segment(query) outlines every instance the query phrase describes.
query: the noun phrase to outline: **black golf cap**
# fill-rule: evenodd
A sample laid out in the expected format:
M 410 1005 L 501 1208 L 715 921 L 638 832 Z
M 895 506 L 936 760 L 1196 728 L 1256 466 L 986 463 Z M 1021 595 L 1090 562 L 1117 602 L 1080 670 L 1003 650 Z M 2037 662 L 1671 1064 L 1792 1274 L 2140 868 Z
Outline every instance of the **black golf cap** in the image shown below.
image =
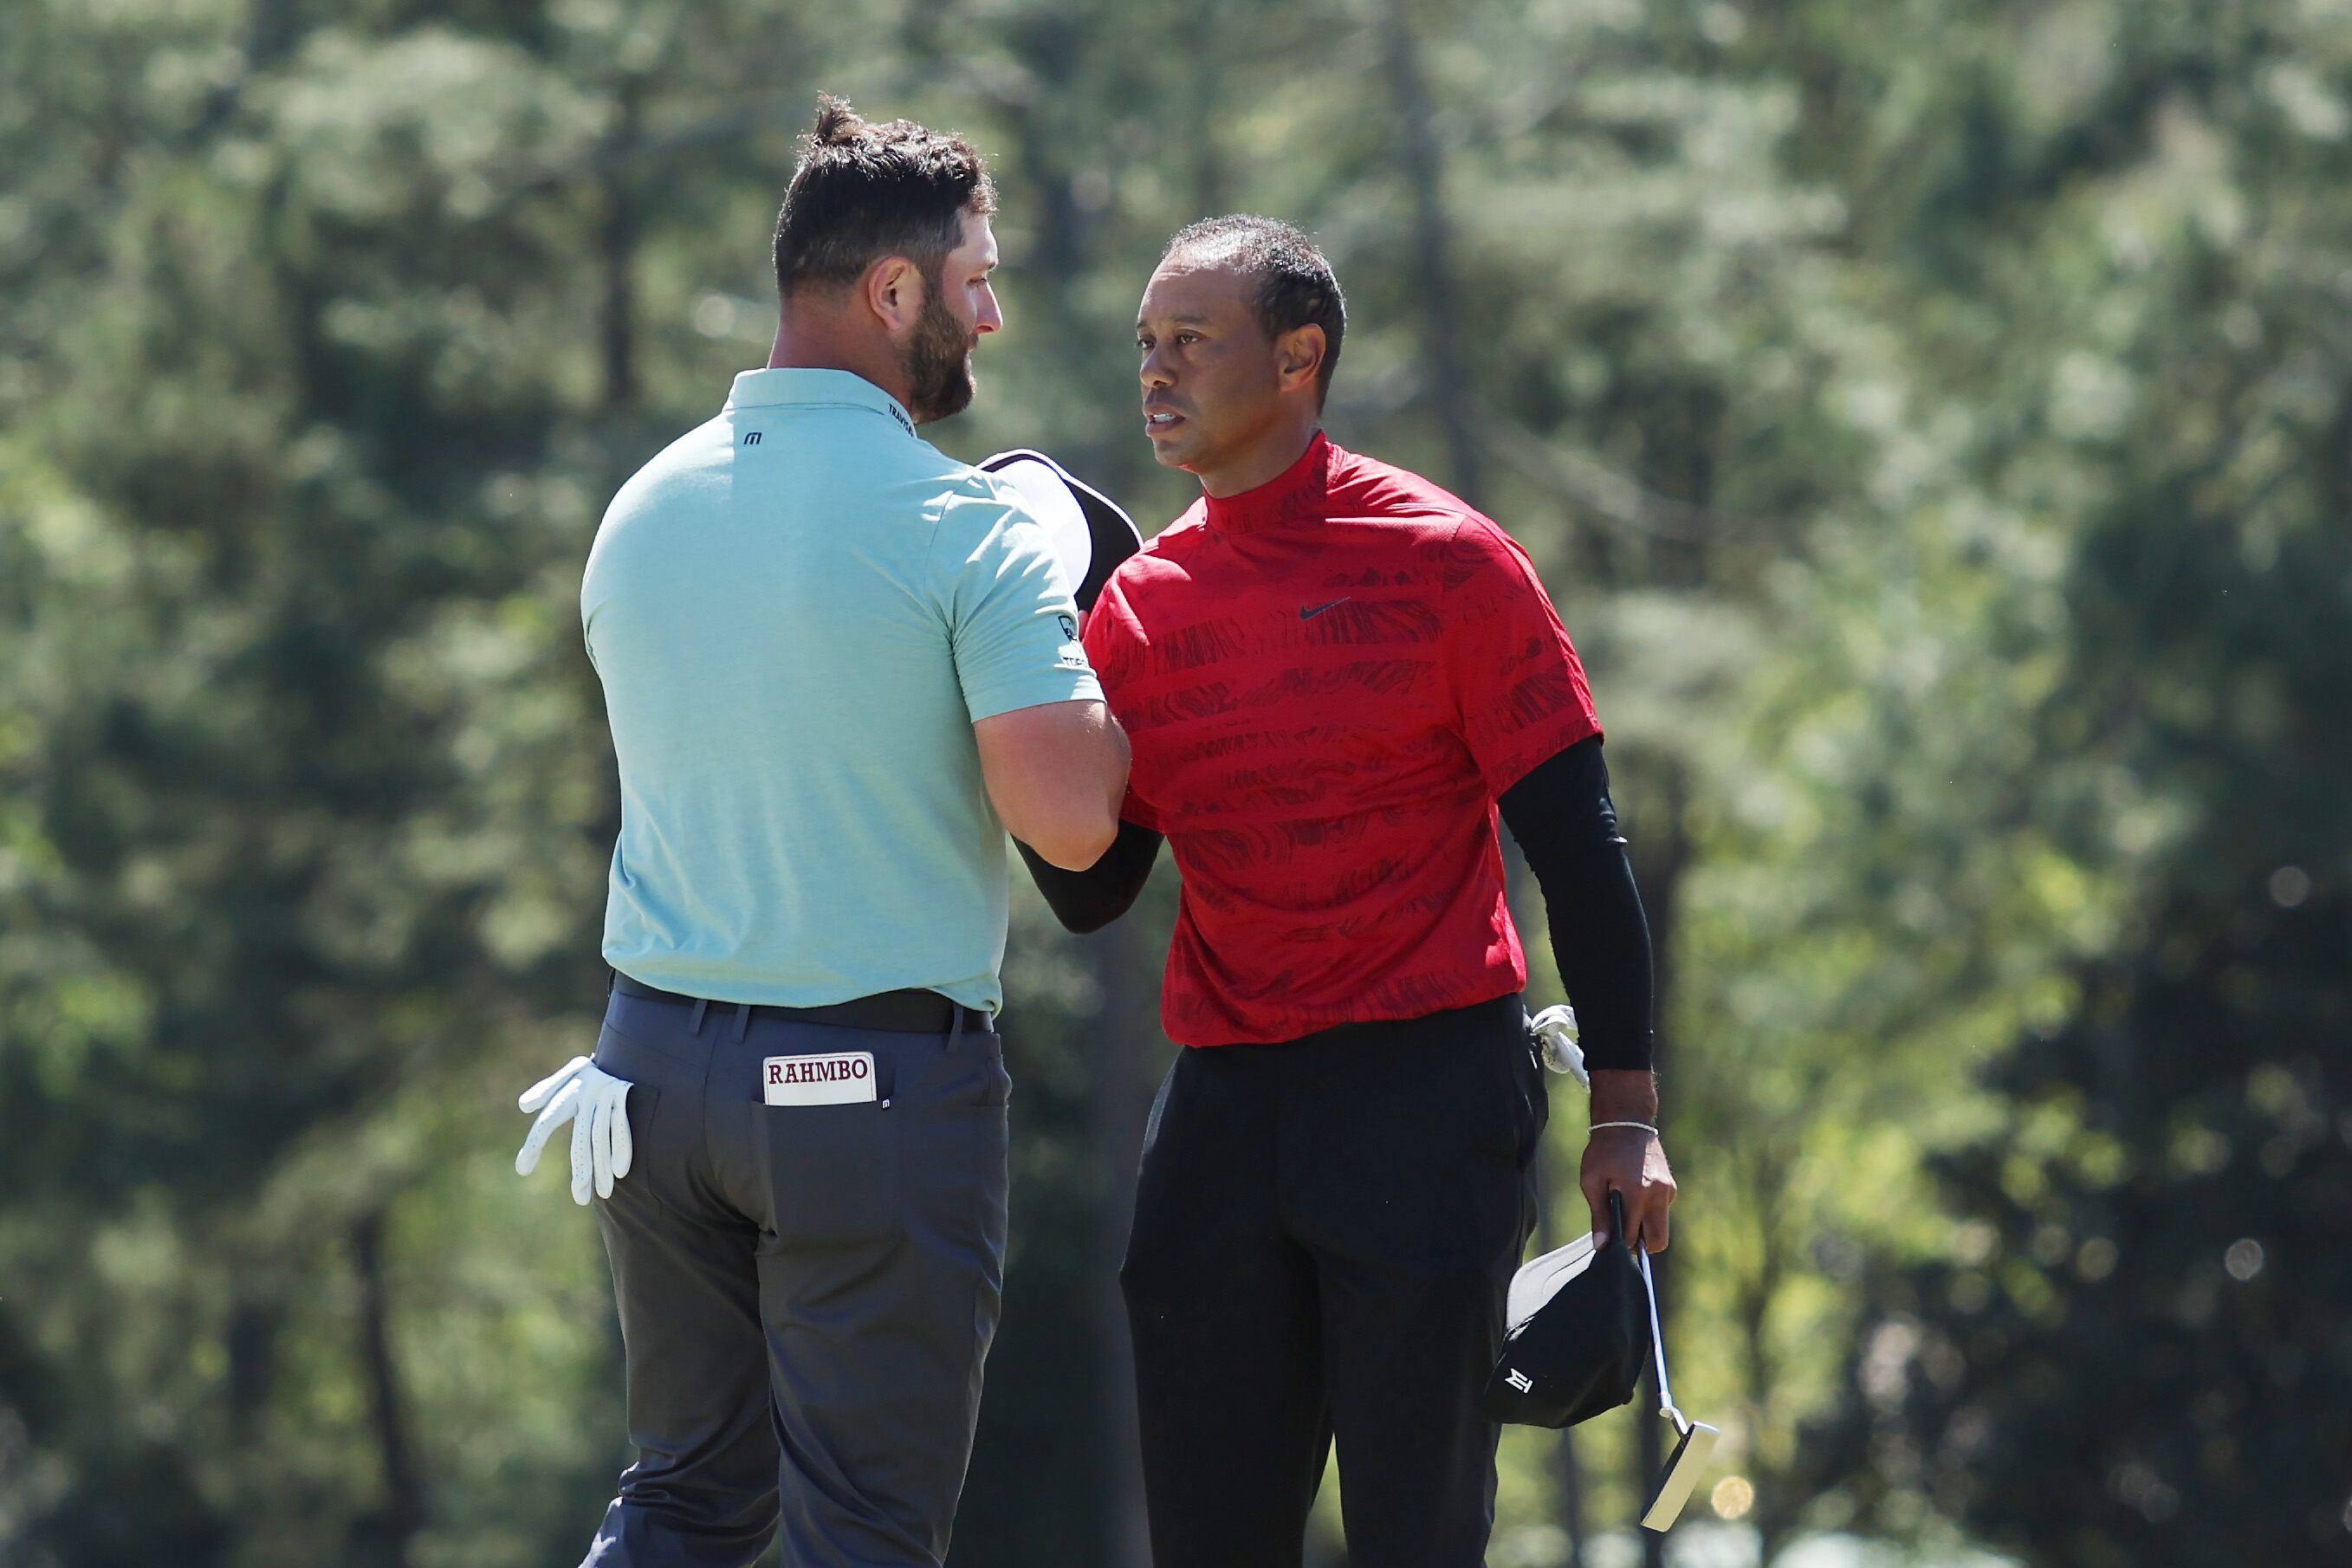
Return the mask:
M 1590 1235 L 1522 1266 L 1511 1281 L 1507 1341 L 1487 1381 L 1482 1403 L 1486 1415 L 1499 1422 L 1554 1428 L 1567 1427 L 1631 1402 L 1652 1352 L 1652 1332 L 1643 1285 L 1625 1229 L 1620 1195 L 1611 1194 L 1612 1243 L 1596 1252 Z
M 1037 521 L 1044 524 L 1068 574 L 1080 610 L 1089 610 L 1117 565 L 1141 548 L 1140 531 L 1122 509 L 1045 455 L 1030 449 L 1013 449 L 986 458 L 977 466 L 1012 483 Z

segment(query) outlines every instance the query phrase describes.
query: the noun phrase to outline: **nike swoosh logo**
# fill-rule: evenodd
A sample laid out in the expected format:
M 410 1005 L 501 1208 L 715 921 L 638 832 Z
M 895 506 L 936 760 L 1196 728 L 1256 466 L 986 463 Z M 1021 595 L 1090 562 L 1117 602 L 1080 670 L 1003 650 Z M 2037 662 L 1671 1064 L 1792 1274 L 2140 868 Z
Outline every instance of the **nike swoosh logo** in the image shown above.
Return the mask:
M 1349 596 L 1345 596 L 1312 607 L 1302 607 L 1299 612 L 1299 617 L 1302 621 L 1308 620 L 1341 604 L 1349 602 Z

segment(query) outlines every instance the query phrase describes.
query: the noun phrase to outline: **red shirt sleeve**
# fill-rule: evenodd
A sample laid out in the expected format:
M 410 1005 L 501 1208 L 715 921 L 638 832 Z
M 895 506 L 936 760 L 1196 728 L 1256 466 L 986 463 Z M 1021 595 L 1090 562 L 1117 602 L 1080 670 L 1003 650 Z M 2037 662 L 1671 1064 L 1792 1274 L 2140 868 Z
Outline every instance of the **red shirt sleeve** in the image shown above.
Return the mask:
M 1538 765 L 1601 729 L 1581 662 L 1528 557 L 1514 540 L 1484 518 L 1465 518 L 1449 544 L 1444 588 L 1446 658 L 1462 736 L 1490 793 L 1497 798 Z
M 1139 621 L 1128 605 L 1120 580 L 1115 574 L 1083 620 L 1080 638 L 1100 682 L 1114 718 L 1123 720 L 1123 709 L 1147 645 Z M 1153 832 L 1162 831 L 1158 812 L 1138 795 L 1132 774 L 1121 807 L 1121 818 Z

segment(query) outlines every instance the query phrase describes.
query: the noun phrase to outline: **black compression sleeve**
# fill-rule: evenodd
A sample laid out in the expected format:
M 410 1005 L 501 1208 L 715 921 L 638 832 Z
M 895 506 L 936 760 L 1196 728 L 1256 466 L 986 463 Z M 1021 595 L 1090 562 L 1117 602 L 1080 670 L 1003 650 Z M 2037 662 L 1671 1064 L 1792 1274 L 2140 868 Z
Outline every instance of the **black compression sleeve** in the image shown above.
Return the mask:
M 1601 738 L 1595 735 L 1570 746 L 1538 766 L 1500 797 L 1499 807 L 1543 892 L 1557 965 L 1577 1016 L 1588 1068 L 1648 1068 L 1653 1059 L 1654 964 L 1646 920 L 1609 791 Z
M 1164 836 L 1122 818 L 1114 844 L 1094 865 L 1079 872 L 1055 868 L 1018 839 L 1014 841 L 1035 883 L 1060 922 L 1071 931 L 1085 933 L 1100 930 L 1130 908 L 1147 881 Z

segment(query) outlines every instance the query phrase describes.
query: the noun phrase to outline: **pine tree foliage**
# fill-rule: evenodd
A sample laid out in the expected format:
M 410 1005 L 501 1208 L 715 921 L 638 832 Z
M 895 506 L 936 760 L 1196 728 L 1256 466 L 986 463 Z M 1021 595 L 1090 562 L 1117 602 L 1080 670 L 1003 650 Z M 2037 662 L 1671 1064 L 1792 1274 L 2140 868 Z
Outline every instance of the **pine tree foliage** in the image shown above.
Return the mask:
M 1352 304 L 1333 435 L 1469 493 L 1529 545 L 1591 668 L 1667 982 L 1666 1116 L 1685 1194 L 1668 1264 L 1682 1393 L 1725 1421 L 1724 1467 L 1764 1556 L 1819 1527 L 1925 1542 L 1959 1531 L 2050 1564 L 2329 1558 L 2344 1543 L 2346 1090 L 2347 489 L 2352 16 L 2329 1 L 1208 0 L 1171 12 L 1087 0 L 656 6 L 623 0 L 23 0 L 0 9 L 0 1560 L 34 1568 L 313 1563 L 501 1568 L 573 1554 L 623 1457 L 609 1292 L 591 1228 L 557 1188 L 512 1177 L 513 1093 L 593 1038 L 603 875 L 618 805 L 573 601 L 585 547 L 611 489 L 761 358 L 772 321 L 765 236 L 816 89 L 970 131 L 998 162 L 1009 331 L 982 350 L 980 401 L 937 437 L 957 454 L 1045 445 L 1160 525 L 1191 499 L 1136 433 L 1129 322 L 1165 235 L 1210 210 L 1273 211 L 1322 237 Z M 1165 874 L 1134 924 L 1076 942 L 1024 901 L 1008 971 L 1016 1100 L 1015 1249 L 957 1562 L 1137 1565 L 1108 1277 L 1142 1105 L 1169 1053 L 1151 1008 L 1174 887 Z M 1496 1563 L 1564 1562 L 1555 1444 L 1507 1442 Z M 1580 1433 L 1589 1523 L 1629 1519 L 1628 1425 Z M 1559 1099 L 1552 1163 L 1572 1169 L 1581 1120 Z

